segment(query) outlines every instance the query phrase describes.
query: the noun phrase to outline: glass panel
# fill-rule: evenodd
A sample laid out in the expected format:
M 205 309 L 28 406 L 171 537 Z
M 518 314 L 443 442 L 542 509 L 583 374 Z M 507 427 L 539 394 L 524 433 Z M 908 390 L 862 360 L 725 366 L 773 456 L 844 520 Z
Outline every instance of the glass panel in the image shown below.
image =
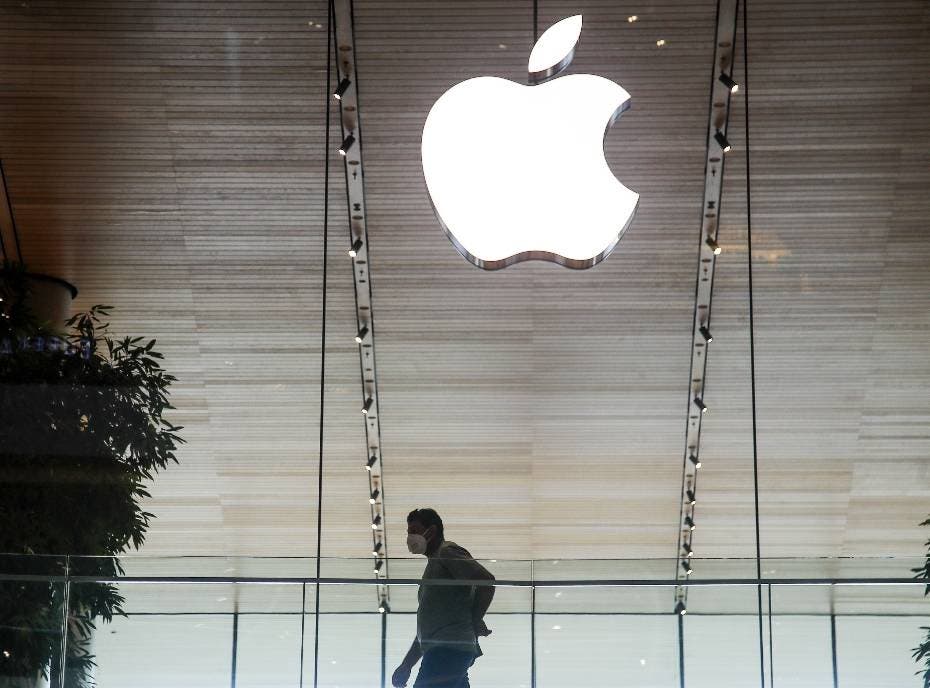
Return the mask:
M 299 686 L 301 650 L 301 637 L 311 639 L 310 646 L 312 653 L 313 616 L 309 617 L 309 625 L 301 626 L 301 615 L 303 586 L 298 584 L 272 585 L 236 585 L 234 592 L 237 596 L 233 604 L 239 610 L 233 617 L 233 623 L 237 624 L 235 645 L 236 671 L 236 688 L 270 688 L 274 686 Z M 312 604 L 314 591 L 312 586 L 308 586 L 305 599 Z
M 840 684 L 845 688 L 879 688 L 915 685 L 920 683 L 914 675 L 918 668 L 911 656 L 911 650 L 924 639 L 926 632 L 919 629 L 927 624 L 927 603 L 923 596 L 924 588 L 920 584 L 878 586 L 874 585 L 836 586 L 836 642 Z
M 0 686 L 15 688 L 41 688 L 49 685 L 49 680 L 58 685 L 63 625 L 62 604 L 65 586 L 61 583 L 10 578 L 0 581 Z M 49 569 L 50 561 L 40 562 L 30 561 L 19 567 L 18 575 Z M 10 562 L 6 561 L 0 572 L 12 575 Z
M 245 586 L 230 584 L 177 584 L 125 583 L 120 585 L 120 592 L 125 598 L 125 617 L 115 617 L 109 625 L 98 621 L 94 639 L 98 683 L 101 687 L 129 685 L 154 688 L 166 685 L 195 688 L 225 688 L 231 684 L 234 628 L 238 621 L 233 613 L 238 599 Z M 72 585 L 76 589 L 93 584 L 81 583 Z
M 374 686 L 380 684 L 381 666 L 381 637 L 382 615 L 378 613 L 375 589 L 367 586 L 340 586 L 340 593 L 359 597 L 368 601 L 368 611 L 333 612 L 320 615 L 319 686 L 330 688 L 353 686 Z M 325 597 L 334 589 L 328 586 L 321 594 Z M 312 647 L 310 657 L 312 662 Z
M 319 685 L 329 688 L 370 685 L 380 685 L 381 667 L 381 634 L 382 616 L 378 611 L 378 587 L 373 585 L 349 584 L 345 585 L 323 585 L 320 589 L 321 613 L 319 621 Z M 313 649 L 310 645 L 306 661 L 311 668 L 314 660 Z M 371 579 L 370 571 L 364 578 Z M 308 675 L 312 678 L 312 669 Z
M 834 586 L 798 586 L 776 585 L 771 587 L 771 603 L 773 615 L 771 619 L 771 646 L 766 648 L 767 653 L 771 650 L 771 658 L 767 658 L 773 669 L 774 679 L 780 687 L 795 688 L 805 688 L 809 686 L 831 686 L 833 681 L 832 669 L 831 622 L 830 617 Z M 779 570 L 788 568 L 779 564 Z
M 830 618 L 822 616 L 777 615 L 772 619 L 772 657 L 774 664 L 774 678 L 780 688 L 806 688 L 810 686 L 832 686 L 832 660 Z
M 514 587 L 496 586 L 493 602 L 485 621 L 492 634 L 479 640 L 483 654 L 469 672 L 474 686 L 488 686 L 492 688 L 517 688 L 531 684 L 531 589 L 527 587 Z M 500 576 L 508 566 L 494 572 Z
M 536 608 L 537 686 L 544 688 L 576 686 L 583 680 L 585 686 L 652 686 L 677 685 L 679 675 L 677 617 L 673 612 L 673 591 L 669 588 L 640 586 L 634 587 L 591 587 L 578 588 L 546 587 L 537 590 Z
M 914 647 L 923 639 L 925 631 L 921 631 L 919 627 L 927 624 L 926 613 L 922 618 L 908 617 L 891 617 L 851 616 L 837 618 L 837 654 L 839 670 L 839 679 L 843 688 L 888 688 L 920 684 L 914 675 L 918 667 L 911 658 L 910 648 Z
M 689 688 L 700 688 L 716 686 L 758 686 L 760 679 L 759 636 L 757 590 L 755 586 L 700 586 L 690 586 L 687 599 L 687 614 L 683 617 L 685 674 Z
M 386 665 L 388 681 L 404 657 L 416 635 L 416 609 L 415 592 L 411 606 L 409 591 L 392 586 L 391 591 L 392 612 L 387 619 Z M 416 674 L 412 674 L 407 686 L 412 686 Z M 401 598 L 405 600 L 401 604 Z
M 115 618 L 111 624 L 101 625 L 95 637 L 94 647 L 97 665 L 97 682 L 100 687 L 133 686 L 137 688 L 160 688 L 169 685 L 179 688 L 226 688 L 230 685 L 231 665 L 232 616 L 228 614 L 208 613 L 194 613 L 181 616 L 158 613 L 142 614 Z

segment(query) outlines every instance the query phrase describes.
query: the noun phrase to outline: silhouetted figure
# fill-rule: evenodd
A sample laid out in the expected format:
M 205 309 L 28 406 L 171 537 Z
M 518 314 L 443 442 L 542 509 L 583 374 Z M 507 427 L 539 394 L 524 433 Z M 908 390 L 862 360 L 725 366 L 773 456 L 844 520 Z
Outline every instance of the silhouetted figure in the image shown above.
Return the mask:
M 401 664 L 393 674 L 392 683 L 395 688 L 405 687 L 413 668 L 422 656 L 422 663 L 413 688 L 469 688 L 468 670 L 482 653 L 477 639 L 491 634 L 483 619 L 494 597 L 494 586 L 456 585 L 420 585 L 418 593 L 417 635 Z M 445 541 L 442 521 L 436 510 L 425 508 L 412 511 L 407 517 L 408 529 L 407 545 L 410 553 L 426 555 L 428 560 L 422 579 L 494 580 L 494 575 L 473 559 L 468 551 L 453 542 Z

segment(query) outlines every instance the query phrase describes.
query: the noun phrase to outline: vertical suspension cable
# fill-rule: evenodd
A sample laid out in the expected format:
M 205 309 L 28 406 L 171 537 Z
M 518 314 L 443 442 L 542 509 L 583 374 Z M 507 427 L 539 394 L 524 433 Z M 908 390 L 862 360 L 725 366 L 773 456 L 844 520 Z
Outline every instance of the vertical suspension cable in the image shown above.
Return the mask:
M 748 307 L 750 361 L 752 432 L 754 501 L 756 562 L 757 581 L 761 580 L 761 556 L 759 496 L 757 422 L 754 336 L 754 311 L 753 288 L 751 207 L 750 138 L 749 107 L 748 42 L 748 0 L 742 0 L 743 18 L 744 99 L 745 159 L 747 222 Z M 757 585 L 757 594 L 759 637 L 760 685 L 765 688 L 764 628 L 762 614 L 762 585 L 760 581 Z
M 530 607 L 530 688 L 536 688 L 537 680 L 536 663 L 537 665 L 536 648 L 536 601 L 537 587 L 535 583 L 535 572 L 534 561 L 530 560 L 530 567 L 531 592 Z
M 530 566 L 530 578 L 532 582 L 530 606 L 530 688 L 536 688 L 537 684 L 536 630 L 536 592 L 534 563 L 531 559 Z M 531 50 L 534 48 L 538 39 L 538 0 L 533 0 L 532 7 L 532 27 L 533 43 Z
M 326 308 L 327 304 L 327 267 L 330 152 L 331 76 L 334 37 L 333 33 L 334 7 L 333 0 L 328 0 L 327 39 L 325 128 L 324 161 L 324 205 L 322 255 L 323 260 L 322 273 L 321 336 L 319 437 L 318 468 L 318 492 L 315 593 L 314 646 L 314 664 L 313 687 L 318 688 L 319 652 L 320 585 L 321 569 L 321 557 L 323 473 L 325 385 Z
M 530 688 L 536 688 L 537 679 L 536 674 L 536 591 L 535 580 L 534 563 L 531 559 L 530 566 L 530 577 L 533 584 L 531 589 L 530 612 Z M 534 48 L 538 38 L 538 0 L 533 0 L 532 5 L 532 26 L 533 44 L 530 49 Z
M 379 615 L 381 616 L 381 647 L 380 670 L 380 684 L 381 688 L 386 688 L 387 676 L 387 632 L 388 614 L 384 613 Z
M 299 664 L 299 669 L 298 688 L 303 688 L 305 644 L 305 627 L 306 605 L 306 581 L 301 584 L 302 592 L 301 616 L 300 631 L 300 641 Z
M 533 584 L 531 589 L 530 612 L 530 688 L 536 688 L 537 680 L 537 675 L 536 666 L 537 662 L 536 653 L 536 589 L 535 580 L 534 561 L 530 561 L 530 577 Z M 530 49 L 532 50 L 538 40 L 538 0 L 533 0 L 532 7 L 532 24 L 533 44 Z
M 538 0 L 533 0 L 533 16 L 532 20 L 533 26 L 533 48 L 538 40 Z
M 768 634 L 769 656 L 769 678 L 771 688 L 774 688 L 774 672 L 773 633 L 772 610 L 772 585 L 768 583 Z
M 685 667 L 684 644 L 684 616 L 677 613 L 678 641 L 679 669 L 679 682 L 680 688 L 685 688 Z
M 239 618 L 238 603 L 237 601 L 233 614 L 231 661 L 230 688 L 237 688 L 238 651 Z

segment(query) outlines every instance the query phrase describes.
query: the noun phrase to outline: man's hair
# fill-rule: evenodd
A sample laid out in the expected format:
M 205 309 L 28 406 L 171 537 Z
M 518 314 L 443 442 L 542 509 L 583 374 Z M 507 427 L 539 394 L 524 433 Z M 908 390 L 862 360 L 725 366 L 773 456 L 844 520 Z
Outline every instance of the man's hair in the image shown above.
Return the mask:
M 444 532 L 442 519 L 434 509 L 430 508 L 418 508 L 410 512 L 407 517 L 407 523 L 415 521 L 424 526 L 424 529 L 434 526 L 436 527 L 438 536 L 440 541 L 444 540 Z

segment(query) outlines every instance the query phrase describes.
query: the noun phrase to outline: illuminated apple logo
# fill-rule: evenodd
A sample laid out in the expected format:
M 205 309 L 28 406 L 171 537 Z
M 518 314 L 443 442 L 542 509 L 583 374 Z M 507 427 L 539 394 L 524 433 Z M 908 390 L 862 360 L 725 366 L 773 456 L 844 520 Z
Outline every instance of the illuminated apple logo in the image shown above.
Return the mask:
M 530 87 L 496 77 L 471 78 L 450 88 L 432 105 L 422 135 L 422 163 L 428 191 L 440 223 L 459 252 L 474 265 L 493 271 L 526 260 L 546 260 L 577 269 L 592 267 L 610 254 L 631 222 L 640 197 L 617 180 L 605 161 L 603 144 L 607 129 L 630 106 L 631 96 L 617 84 L 600 76 L 581 74 L 552 79 L 570 64 L 583 27 L 580 14 L 563 20 L 550 27 L 535 44 L 529 60 Z

